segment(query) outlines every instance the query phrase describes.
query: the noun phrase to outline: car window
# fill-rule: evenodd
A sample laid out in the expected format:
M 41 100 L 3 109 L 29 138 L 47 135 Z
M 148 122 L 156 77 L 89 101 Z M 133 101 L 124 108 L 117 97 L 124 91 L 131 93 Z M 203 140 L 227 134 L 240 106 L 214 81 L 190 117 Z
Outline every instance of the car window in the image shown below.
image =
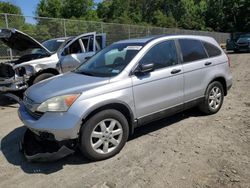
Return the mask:
M 53 40 L 49 40 L 42 43 L 42 45 L 46 47 L 50 52 L 55 53 L 59 48 L 65 41 L 65 39 L 57 39 Z
M 125 50 L 119 51 L 118 49 L 114 49 L 105 54 L 105 63 L 106 65 L 119 64 L 123 64 L 125 61 L 125 56 L 127 51 Z
M 96 36 L 96 50 L 98 51 L 102 49 L 103 47 L 104 49 L 103 38 L 102 36 L 101 36 Z
M 178 64 L 177 52 L 176 51 L 175 42 L 172 40 L 167 40 L 169 41 L 162 42 L 152 47 L 144 56 L 140 61 L 139 63 L 142 64 L 147 64 L 154 63 L 155 69 L 163 68 L 166 67 Z
M 76 40 L 76 41 L 72 43 L 69 47 L 69 54 L 75 54 L 82 53 L 81 47 L 78 40 Z
M 93 44 L 93 36 L 89 37 L 87 37 L 81 38 L 83 44 L 86 52 L 93 52 L 94 51 Z
M 203 59 L 208 57 L 201 42 L 202 41 L 191 39 L 179 39 L 179 42 L 183 58 L 183 61 L 184 63 L 198 60 Z
M 207 42 L 203 42 L 203 44 L 209 56 L 209 57 L 213 57 L 217 56 L 221 54 L 221 50 L 215 46 Z
M 73 72 L 83 74 L 91 76 L 104 77 L 110 77 L 118 75 L 130 62 L 140 50 L 143 47 L 141 43 L 115 43 L 100 51 L 95 55 L 85 62 Z

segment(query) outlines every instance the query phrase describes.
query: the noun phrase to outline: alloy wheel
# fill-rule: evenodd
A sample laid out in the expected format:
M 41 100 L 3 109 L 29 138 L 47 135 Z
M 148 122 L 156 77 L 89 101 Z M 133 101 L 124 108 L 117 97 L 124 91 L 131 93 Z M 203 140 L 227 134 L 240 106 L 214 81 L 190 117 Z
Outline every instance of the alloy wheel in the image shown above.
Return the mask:
M 214 110 L 215 110 L 220 107 L 221 102 L 222 98 L 222 92 L 220 88 L 216 86 L 214 86 L 211 90 L 209 94 L 208 103 L 210 108 Z
M 117 148 L 120 143 L 122 139 L 123 134 L 123 130 L 121 125 L 117 120 L 113 119 L 109 118 L 111 119 L 105 119 L 98 123 L 93 130 L 91 134 L 90 141 L 92 149 L 96 152 L 102 154 L 106 154 L 111 152 L 116 148 Z

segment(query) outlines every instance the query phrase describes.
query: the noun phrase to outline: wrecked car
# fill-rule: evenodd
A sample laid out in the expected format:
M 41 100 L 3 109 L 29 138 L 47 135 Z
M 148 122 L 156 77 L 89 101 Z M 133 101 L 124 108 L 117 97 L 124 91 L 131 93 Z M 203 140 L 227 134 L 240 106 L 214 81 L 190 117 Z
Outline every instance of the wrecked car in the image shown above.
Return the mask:
M 91 160 L 101 160 L 109 158 L 119 153 L 125 144 L 130 134 L 133 134 L 135 128 L 150 122 L 198 105 L 201 111 L 207 114 L 215 114 L 220 110 L 225 96 L 232 85 L 232 79 L 229 60 L 225 53 L 214 39 L 210 37 L 200 36 L 172 35 L 170 36 L 157 36 L 116 42 L 102 50 L 88 60 L 73 71 L 45 80 L 30 87 L 25 92 L 24 99 L 18 111 L 19 117 L 28 129 L 21 144 L 26 158 L 31 161 L 50 161 L 64 157 L 74 152 L 78 147 L 83 155 Z
M 106 35 L 102 34 L 96 35 L 96 32 L 83 34 L 76 37 L 66 37 L 53 39 L 40 43 L 28 35 L 15 29 L 0 29 L 0 38 L 2 42 L 13 50 L 23 54 L 19 59 L 0 63 L 0 92 L 7 92 L 24 90 L 28 87 L 42 80 L 46 79 L 64 72 L 70 71 L 78 66 L 88 58 L 95 54 L 99 50 L 105 47 L 106 39 Z M 61 59 L 59 64 L 59 59 Z

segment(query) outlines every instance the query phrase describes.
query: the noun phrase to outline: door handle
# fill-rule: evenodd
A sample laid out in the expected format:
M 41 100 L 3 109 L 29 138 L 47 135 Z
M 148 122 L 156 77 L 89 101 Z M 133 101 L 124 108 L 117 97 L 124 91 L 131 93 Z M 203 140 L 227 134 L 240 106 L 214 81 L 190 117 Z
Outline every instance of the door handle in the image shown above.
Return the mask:
M 173 69 L 171 72 L 171 74 L 176 74 L 182 71 L 180 70 L 182 69 Z
M 212 64 L 212 62 L 207 62 L 206 61 L 205 66 L 208 66 Z
M 85 60 L 89 60 L 91 57 L 92 56 L 89 56 L 85 57 Z

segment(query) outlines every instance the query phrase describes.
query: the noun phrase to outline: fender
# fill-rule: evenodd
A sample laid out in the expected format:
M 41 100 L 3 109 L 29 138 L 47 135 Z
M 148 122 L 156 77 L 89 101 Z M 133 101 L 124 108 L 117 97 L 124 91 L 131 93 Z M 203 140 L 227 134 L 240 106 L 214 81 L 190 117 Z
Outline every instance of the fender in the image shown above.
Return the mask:
M 96 113 L 100 110 L 107 108 L 113 108 L 118 110 L 123 113 L 124 113 L 124 111 L 123 109 L 119 109 L 119 105 L 121 105 L 127 109 L 129 113 L 130 119 L 128 123 L 129 123 L 130 130 L 130 134 L 133 134 L 134 130 L 138 125 L 137 124 L 137 119 L 135 119 L 134 112 L 128 104 L 123 101 L 119 100 L 108 100 L 97 104 L 88 109 L 86 113 L 83 115 L 82 119 L 85 120 L 89 118 L 87 117 L 90 117 Z M 127 116 L 126 118 L 128 118 Z

